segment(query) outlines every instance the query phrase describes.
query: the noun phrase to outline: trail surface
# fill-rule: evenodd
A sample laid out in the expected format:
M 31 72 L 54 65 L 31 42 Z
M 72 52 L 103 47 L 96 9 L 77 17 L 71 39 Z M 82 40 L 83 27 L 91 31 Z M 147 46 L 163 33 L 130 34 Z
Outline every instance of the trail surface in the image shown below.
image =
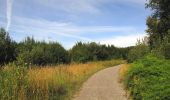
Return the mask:
M 125 92 L 122 87 L 120 83 L 118 81 L 119 67 L 120 69 L 121 65 L 117 65 L 119 66 L 116 66 L 109 68 L 103 70 L 98 72 L 95 74 L 90 78 L 83 84 L 82 88 L 79 93 L 75 96 L 74 100 L 127 100 L 126 95 L 125 97 Z

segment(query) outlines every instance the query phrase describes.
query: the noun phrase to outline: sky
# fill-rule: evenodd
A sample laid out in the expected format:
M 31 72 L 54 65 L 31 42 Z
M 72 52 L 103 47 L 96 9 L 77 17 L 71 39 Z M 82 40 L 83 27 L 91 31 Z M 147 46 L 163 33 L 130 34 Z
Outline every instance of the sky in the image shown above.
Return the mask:
M 75 43 L 80 41 L 85 42 L 96 42 L 101 44 L 114 45 L 118 47 L 123 47 L 132 46 L 136 44 L 137 39 L 140 39 L 147 35 L 145 31 L 147 27 L 146 24 L 146 18 L 150 15 L 150 11 L 147 9 L 145 7 L 146 0 L 0 0 L 0 26 L 6 29 L 9 33 L 13 40 L 18 42 L 24 40 L 28 36 L 33 37 L 38 40 L 44 40 L 48 42 L 51 41 L 56 41 L 63 45 L 67 49 L 71 48 Z

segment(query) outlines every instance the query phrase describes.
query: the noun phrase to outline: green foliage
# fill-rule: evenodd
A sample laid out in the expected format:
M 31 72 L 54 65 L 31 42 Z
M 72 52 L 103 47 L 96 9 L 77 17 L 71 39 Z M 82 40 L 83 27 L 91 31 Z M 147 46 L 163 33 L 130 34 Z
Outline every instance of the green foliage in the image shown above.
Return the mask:
M 15 52 L 15 42 L 11 40 L 8 33 L 2 28 L 0 28 L 0 65 L 5 64 L 3 63 L 8 63 L 9 61 L 13 61 L 15 58 L 16 53 Z
M 31 38 L 27 38 L 25 41 L 20 43 L 17 49 L 18 51 L 18 55 L 17 60 L 20 61 L 30 64 L 39 65 L 56 64 L 58 64 L 69 63 L 70 61 L 69 55 L 67 51 L 58 43 L 52 43 L 40 42 L 36 41 L 32 38 L 31 40 Z
M 70 52 L 72 61 L 75 62 L 84 62 L 82 63 L 89 61 L 105 60 L 112 59 L 127 59 L 127 54 L 131 48 L 132 47 L 126 48 L 117 48 L 112 45 L 110 46 L 109 44 L 108 46 L 95 43 L 96 42 L 86 43 L 79 42 L 74 46 L 73 47 Z
M 37 41 L 32 37 L 27 37 L 25 40 L 18 43 L 16 43 L 10 39 L 10 38 L 7 32 L 3 29 L 1 29 L 0 32 L 0 57 L 1 55 L 0 61 L 0 65 L 12 61 L 16 61 L 20 64 L 31 65 L 44 65 L 63 64 L 67 64 L 71 62 L 71 61 L 74 62 L 84 63 L 90 61 L 106 60 L 113 59 L 127 59 L 127 54 L 131 48 L 132 47 L 122 48 L 116 48 L 115 46 L 111 45 L 112 46 L 108 45 L 108 46 L 95 43 L 96 42 L 86 43 L 78 42 L 72 49 L 68 51 L 63 48 L 63 46 L 56 42 L 50 42 L 48 43 L 44 41 Z
M 132 62 L 142 58 L 148 54 L 149 52 L 149 48 L 146 44 L 140 43 L 134 47 L 129 51 L 128 56 L 128 62 Z
M 170 6 L 169 8 L 170 1 L 168 0 L 148 0 L 147 6 L 145 7 L 152 8 L 150 9 L 154 11 L 153 12 L 151 16 L 149 18 L 148 16 L 147 23 L 148 29 L 146 30 L 149 36 L 149 45 L 151 49 L 155 54 L 156 52 L 156 55 L 161 56 L 165 56 L 165 58 L 170 59 L 170 56 L 168 52 L 170 47 L 170 31 L 169 33 L 170 27 Z
M 89 53 L 88 49 L 85 44 L 84 44 L 80 42 L 78 43 L 72 48 L 71 53 L 72 61 L 79 62 L 88 62 L 86 61 L 90 60 L 90 51 Z
M 27 82 L 28 83 L 26 75 L 27 73 L 26 67 L 22 66 L 22 67 L 13 63 L 7 64 L 5 68 L 0 70 L 0 96 L 1 100 L 14 100 L 23 99 L 21 100 L 25 99 L 24 96 L 26 94 L 27 84 L 28 86 Z
M 166 59 L 170 59 L 170 43 L 169 43 L 165 45 L 164 48 L 164 55 Z
M 126 76 L 125 83 L 126 88 L 130 91 L 131 95 L 134 100 L 169 100 L 170 98 L 170 61 L 156 58 L 156 57 L 150 55 L 144 58 L 133 63 L 129 68 L 130 68 L 129 71 Z

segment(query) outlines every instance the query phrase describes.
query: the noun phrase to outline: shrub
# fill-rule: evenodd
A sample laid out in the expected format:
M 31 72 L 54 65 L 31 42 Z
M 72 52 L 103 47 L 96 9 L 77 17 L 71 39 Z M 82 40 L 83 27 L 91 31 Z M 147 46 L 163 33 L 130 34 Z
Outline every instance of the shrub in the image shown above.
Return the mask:
M 129 70 L 126 76 L 125 83 L 126 88 L 130 91 L 131 95 L 134 100 L 166 100 L 170 99 L 170 65 L 170 61 L 166 60 L 162 60 L 152 56 L 148 56 L 144 58 L 133 63 L 129 68 Z
M 131 49 L 128 54 L 128 62 L 132 62 L 142 58 L 148 54 L 149 52 L 149 47 L 146 45 L 144 44 L 140 44 L 136 46 Z
M 164 48 L 165 48 L 165 50 L 164 55 L 166 59 L 170 59 L 170 43 L 169 43 L 167 44 L 166 44 Z

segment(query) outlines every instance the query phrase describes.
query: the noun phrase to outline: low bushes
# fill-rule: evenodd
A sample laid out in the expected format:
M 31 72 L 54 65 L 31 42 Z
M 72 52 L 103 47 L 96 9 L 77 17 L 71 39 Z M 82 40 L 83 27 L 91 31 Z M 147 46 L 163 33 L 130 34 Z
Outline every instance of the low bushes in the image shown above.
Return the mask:
M 151 56 L 148 56 L 144 58 L 135 62 L 130 66 L 127 75 L 126 73 L 125 84 L 126 88 L 130 91 L 131 95 L 134 100 L 169 100 L 170 98 L 170 61 L 162 59 L 159 59 L 155 57 Z

